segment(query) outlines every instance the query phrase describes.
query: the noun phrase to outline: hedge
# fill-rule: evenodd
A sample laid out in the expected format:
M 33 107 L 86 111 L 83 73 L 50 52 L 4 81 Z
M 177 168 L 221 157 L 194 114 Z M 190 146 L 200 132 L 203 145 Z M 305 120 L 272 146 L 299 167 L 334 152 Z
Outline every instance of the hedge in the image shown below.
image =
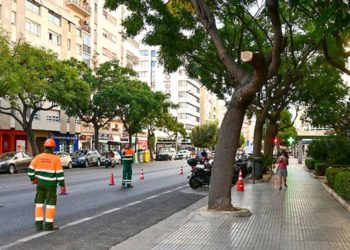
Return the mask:
M 305 163 L 306 167 L 310 170 L 314 170 L 314 166 L 315 160 L 313 159 L 305 159 Z
M 315 174 L 318 176 L 324 176 L 327 168 L 329 167 L 329 163 L 327 162 L 316 162 L 314 163 L 315 169 Z
M 350 173 L 349 171 L 345 171 L 337 174 L 334 181 L 334 190 L 343 198 L 348 201 L 350 201 Z
M 332 188 L 334 188 L 334 181 L 337 174 L 345 171 L 350 171 L 350 169 L 346 168 L 340 168 L 330 167 L 326 169 L 326 175 L 328 187 L 329 185 Z

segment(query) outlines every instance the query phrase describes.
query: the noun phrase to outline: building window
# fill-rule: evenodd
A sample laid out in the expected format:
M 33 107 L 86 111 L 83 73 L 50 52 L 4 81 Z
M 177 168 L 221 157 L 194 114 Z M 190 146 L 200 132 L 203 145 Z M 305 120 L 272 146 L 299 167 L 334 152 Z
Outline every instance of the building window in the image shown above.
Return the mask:
M 152 69 L 154 67 L 156 67 L 156 61 L 152 61 L 151 64 Z
M 35 121 L 36 120 L 40 120 L 40 114 L 38 111 L 34 116 Z
M 12 25 L 16 25 L 16 12 L 12 11 L 11 14 L 11 23 Z
M 139 64 L 139 66 L 148 66 L 148 61 L 140 61 Z
M 40 36 L 40 25 L 32 21 L 27 19 L 25 22 L 25 28 L 27 32 L 34 34 L 38 36 Z
M 147 73 L 147 71 L 140 71 L 139 73 L 139 77 L 146 77 Z
M 71 41 L 69 38 L 67 41 L 67 48 L 70 52 L 71 48 Z
M 35 1 L 26 0 L 26 9 L 27 9 L 39 15 L 40 15 L 40 5 L 34 2 Z
M 184 70 L 179 70 L 179 75 L 182 76 L 186 73 L 185 72 Z
M 59 16 L 53 12 L 51 11 L 49 11 L 48 18 L 49 21 L 59 26 L 61 25 L 61 20 Z
M 102 34 L 104 38 L 107 38 L 107 35 L 104 31 Z
M 104 18 L 107 19 L 107 14 L 108 16 L 107 11 L 104 10 L 103 13 Z
M 187 85 L 187 81 L 181 80 L 178 82 L 178 86 L 181 87 L 186 87 Z
M 186 97 L 187 95 L 188 94 L 184 91 L 179 91 L 178 95 L 179 93 L 179 97 Z
M 71 32 L 72 23 L 70 22 L 68 22 L 69 33 L 70 32 Z
M 60 121 L 59 116 L 52 115 L 48 115 L 47 117 L 47 121 L 59 122 Z
M 77 124 L 81 124 L 81 122 L 80 118 L 77 117 L 75 120 L 76 125 Z
M 156 50 L 152 50 L 151 52 L 151 56 L 154 57 L 158 56 L 157 55 L 157 54 Z
M 140 50 L 139 54 L 141 55 L 139 56 L 148 56 L 148 50 Z
M 82 38 L 82 30 L 79 28 L 77 28 L 77 36 L 81 38 Z
M 49 31 L 49 42 L 52 44 L 59 46 L 61 46 L 61 36 L 58 34 L 51 31 Z
M 82 54 L 82 46 L 81 45 L 77 45 L 77 53 L 80 57 Z

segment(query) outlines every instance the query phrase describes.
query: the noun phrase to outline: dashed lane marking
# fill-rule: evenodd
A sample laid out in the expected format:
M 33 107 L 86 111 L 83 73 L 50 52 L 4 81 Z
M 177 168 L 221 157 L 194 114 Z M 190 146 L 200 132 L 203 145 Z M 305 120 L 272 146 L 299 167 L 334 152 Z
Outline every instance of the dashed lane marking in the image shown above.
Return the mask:
M 107 210 L 96 215 L 91 217 L 88 217 L 72 222 L 60 227 L 60 229 L 64 229 L 73 226 L 80 224 L 84 222 L 92 220 L 107 214 L 109 214 L 122 209 L 141 203 L 148 200 L 153 199 L 172 192 L 179 190 L 188 186 L 189 185 L 183 185 L 185 186 L 177 187 L 177 188 L 166 191 L 163 192 L 156 195 L 151 196 L 144 199 L 132 202 L 120 207 L 115 208 L 108 210 Z M 25 237 L 7 245 L 0 247 L 1 250 L 6 249 L 31 240 L 53 233 L 55 231 L 45 231 L 47 232 L 43 232 L 37 233 L 33 235 Z

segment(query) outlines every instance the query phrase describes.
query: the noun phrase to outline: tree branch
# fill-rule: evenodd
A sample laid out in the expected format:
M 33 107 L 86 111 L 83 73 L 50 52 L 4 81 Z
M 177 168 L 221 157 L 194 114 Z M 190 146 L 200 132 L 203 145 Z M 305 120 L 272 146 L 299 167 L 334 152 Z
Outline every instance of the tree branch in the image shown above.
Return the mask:
M 323 38 L 322 41 L 322 45 L 323 53 L 327 62 L 333 66 L 337 68 L 348 75 L 350 75 L 350 70 L 345 67 L 345 65 L 342 65 L 334 60 L 329 54 L 327 42 L 325 38 Z

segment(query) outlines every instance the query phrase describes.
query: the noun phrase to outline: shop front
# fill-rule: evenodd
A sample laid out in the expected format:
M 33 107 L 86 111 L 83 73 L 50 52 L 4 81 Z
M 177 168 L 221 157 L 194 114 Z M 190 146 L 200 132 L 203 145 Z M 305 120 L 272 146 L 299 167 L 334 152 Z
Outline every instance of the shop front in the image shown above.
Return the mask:
M 52 139 L 54 139 L 56 143 L 56 146 L 55 151 L 59 151 L 71 153 L 76 152 L 74 151 L 78 150 L 79 139 L 78 135 L 75 134 L 61 133 L 56 132 L 51 134 Z
M 29 144 L 27 138 L 27 137 L 24 131 L 14 130 L 0 130 L 0 153 L 2 153 L 14 151 L 23 151 L 28 152 L 29 150 Z

